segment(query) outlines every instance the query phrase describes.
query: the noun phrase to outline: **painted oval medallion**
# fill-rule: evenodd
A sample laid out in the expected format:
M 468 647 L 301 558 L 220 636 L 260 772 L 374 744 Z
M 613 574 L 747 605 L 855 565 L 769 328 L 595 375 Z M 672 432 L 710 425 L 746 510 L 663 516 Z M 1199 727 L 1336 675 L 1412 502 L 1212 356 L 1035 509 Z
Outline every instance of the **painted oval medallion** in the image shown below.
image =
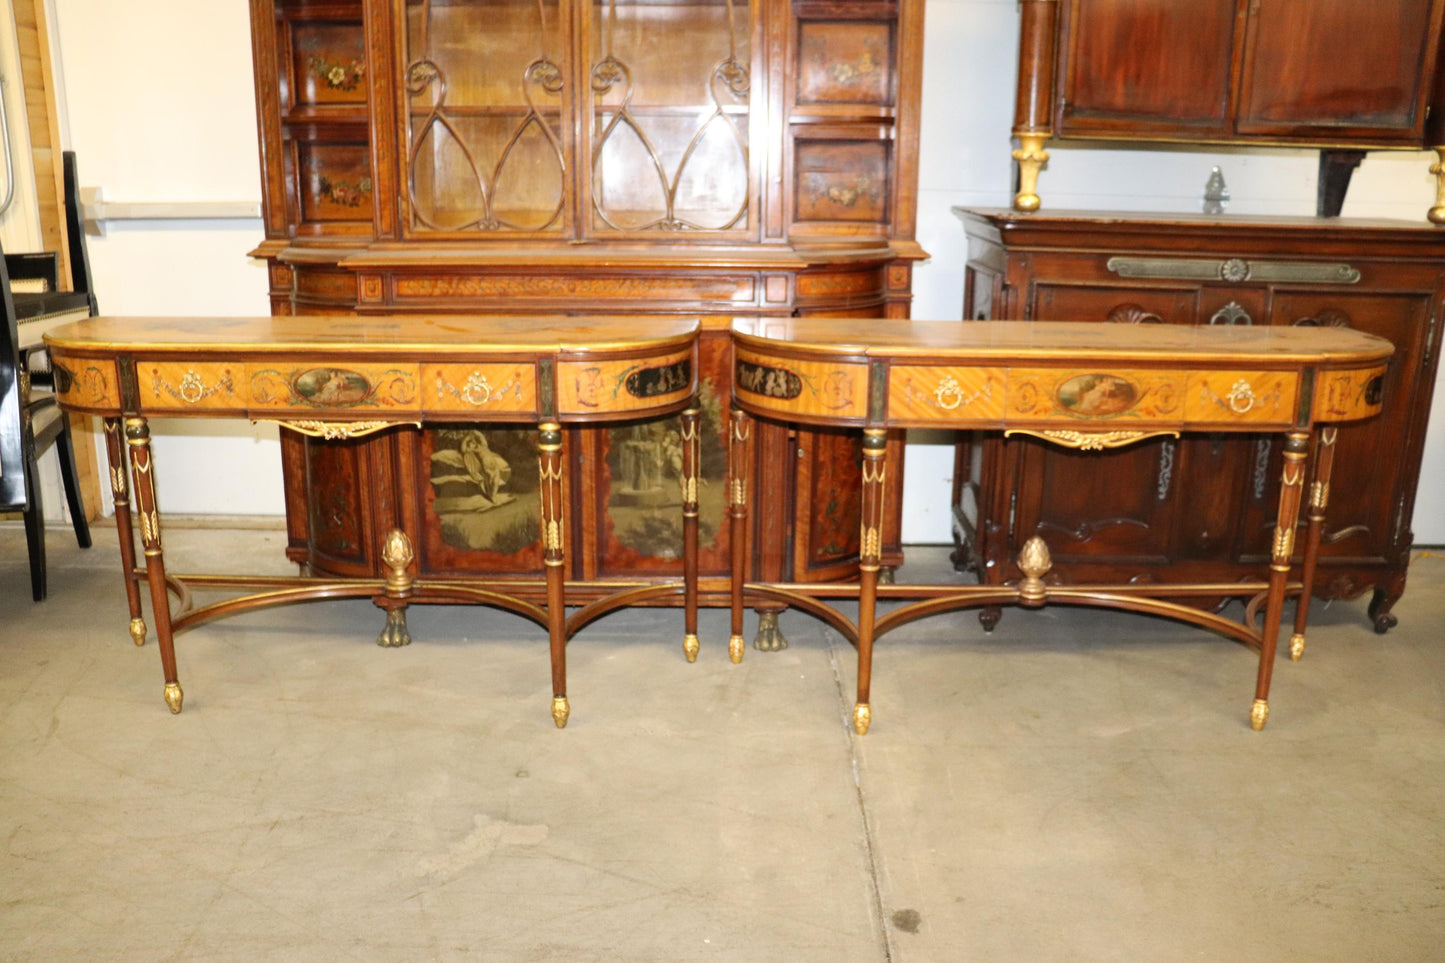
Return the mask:
M 1085 417 L 1107 417 L 1120 414 L 1132 408 L 1138 402 L 1138 389 L 1131 381 L 1116 375 L 1104 373 L 1093 373 L 1071 377 L 1058 386 L 1056 397 L 1059 405 L 1070 413 Z
M 291 387 L 294 393 L 311 405 L 332 407 L 355 405 L 367 400 L 372 391 L 372 387 L 364 375 L 358 372 L 345 369 L 325 367 L 309 369 L 292 378 Z

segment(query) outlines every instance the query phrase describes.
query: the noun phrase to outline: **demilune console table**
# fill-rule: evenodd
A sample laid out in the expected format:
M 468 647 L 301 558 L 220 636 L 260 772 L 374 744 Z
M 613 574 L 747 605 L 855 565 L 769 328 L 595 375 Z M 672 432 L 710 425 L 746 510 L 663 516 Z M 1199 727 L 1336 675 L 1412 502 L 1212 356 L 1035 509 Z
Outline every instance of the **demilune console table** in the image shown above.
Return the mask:
M 857 645 L 858 665 L 854 728 L 863 735 L 872 721 L 869 693 L 874 639 L 894 628 L 931 614 L 985 605 L 1040 606 L 1047 602 L 1115 608 L 1160 615 L 1210 628 L 1259 650 L 1251 726 L 1259 731 L 1266 723 L 1271 672 L 1286 594 L 1300 594 L 1289 654 L 1297 660 L 1304 650 L 1309 594 L 1298 587 L 1311 584 L 1328 497 L 1337 423 L 1363 419 L 1379 411 L 1390 341 L 1348 328 L 1220 327 L 1023 322 L 931 322 L 786 319 L 750 319 L 732 324 L 734 365 L 729 508 L 733 540 L 731 657 L 743 658 L 742 615 L 745 602 L 783 602 L 821 618 Z M 887 431 L 911 426 L 1022 433 L 1073 449 L 1098 450 L 1183 432 L 1248 432 L 1284 434 L 1282 482 L 1267 580 L 1209 584 L 1052 586 L 1046 580 L 1052 562 L 1043 539 L 1032 537 L 1019 553 L 1023 578 L 1013 585 L 878 585 Z M 744 583 L 753 417 L 775 422 L 861 429 L 863 461 L 860 576 L 857 585 Z M 1317 450 L 1299 583 L 1289 580 L 1309 451 Z M 1242 597 L 1248 599 L 1242 622 L 1170 601 L 1182 597 Z M 858 598 L 857 625 L 823 599 Z M 879 598 L 905 602 L 879 618 L 875 611 Z
M 696 588 L 699 447 L 697 398 L 697 322 L 642 317 L 578 318 L 441 316 L 369 317 L 342 316 L 255 318 L 93 318 L 46 333 L 61 407 L 103 417 L 132 636 L 138 646 L 146 639 L 138 581 L 148 582 L 165 681 L 164 699 L 174 714 L 183 707 L 172 634 L 222 615 L 311 600 L 369 597 L 388 615 L 378 643 L 393 646 L 409 643 L 404 611 L 411 602 L 463 602 L 496 606 L 533 620 L 549 630 L 554 723 L 565 726 L 570 710 L 566 688 L 565 643 L 583 624 L 620 606 L 682 594 L 685 613 L 684 651 L 689 661 L 697 657 Z M 464 439 L 455 458 L 457 477 L 473 480 L 477 497 L 501 503 L 506 481 L 537 496 L 546 602 L 541 607 L 505 590 L 524 586 L 522 580 L 418 579 L 406 500 L 393 498 L 398 522 L 386 537 L 383 555 L 388 571 L 385 580 L 168 574 L 165 570 L 148 421 L 149 416 L 270 420 L 303 434 L 336 439 L 355 438 L 401 425 L 517 422 L 538 424 L 539 454 L 535 477 L 490 448 L 479 430 Z M 680 464 L 684 583 L 618 585 L 618 590 L 566 615 L 564 494 L 568 483 L 562 428 L 661 416 L 682 413 L 682 438 L 658 440 Z M 254 592 L 196 608 L 191 601 L 192 588 L 250 588 Z M 139 521 L 146 569 L 136 570 L 131 515 Z M 126 461 L 133 483 L 134 509 L 128 491 Z M 181 600 L 172 612 L 168 589 Z

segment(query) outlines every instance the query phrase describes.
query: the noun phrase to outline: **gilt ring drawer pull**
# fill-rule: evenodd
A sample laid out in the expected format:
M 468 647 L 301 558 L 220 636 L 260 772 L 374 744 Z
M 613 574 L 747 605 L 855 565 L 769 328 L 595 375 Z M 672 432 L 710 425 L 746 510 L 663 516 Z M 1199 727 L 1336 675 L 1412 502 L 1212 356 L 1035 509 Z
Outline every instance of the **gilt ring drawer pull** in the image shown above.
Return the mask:
M 1225 399 L 1230 409 L 1234 412 L 1242 415 L 1248 413 L 1254 406 L 1256 398 L 1250 384 L 1242 379 L 1234 384 Z
M 229 393 L 235 390 L 229 371 L 225 372 L 215 386 L 207 387 L 199 374 L 193 369 L 188 369 L 174 388 L 165 381 L 159 371 L 153 372 L 153 384 L 158 395 L 162 390 L 173 398 L 186 404 L 195 405 L 223 389 Z
M 447 381 L 444 375 L 439 372 L 437 376 L 438 397 L 440 398 L 444 389 L 460 400 L 474 407 L 481 407 L 489 402 L 493 391 L 492 387 L 483 373 L 475 370 L 470 373 L 463 387 L 459 390 Z
M 469 377 L 460 394 L 461 399 L 474 406 L 480 406 L 485 404 L 490 400 L 492 389 L 484 375 L 479 372 L 473 372 Z
M 987 397 L 990 393 L 990 385 L 987 383 L 971 395 L 965 396 L 961 385 L 953 376 L 945 376 L 934 391 L 934 395 L 937 405 L 946 410 L 953 410 L 963 405 L 968 405 L 982 397 Z

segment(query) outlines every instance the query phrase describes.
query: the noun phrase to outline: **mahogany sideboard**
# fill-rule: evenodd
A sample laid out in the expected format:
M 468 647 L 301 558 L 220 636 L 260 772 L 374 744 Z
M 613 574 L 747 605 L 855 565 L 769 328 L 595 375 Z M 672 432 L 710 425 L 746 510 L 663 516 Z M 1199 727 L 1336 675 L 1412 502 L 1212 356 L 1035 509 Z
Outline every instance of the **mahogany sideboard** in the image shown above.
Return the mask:
M 564 727 L 570 712 L 566 683 L 565 643 L 583 624 L 620 606 L 681 595 L 685 611 L 684 653 L 690 662 L 697 656 L 697 586 L 700 413 L 697 407 L 698 323 L 649 318 L 409 317 L 228 318 L 94 318 L 47 332 L 58 400 L 65 410 L 103 417 L 133 640 L 140 646 L 146 636 L 138 580 L 147 581 L 165 680 L 164 698 L 173 713 L 181 712 L 183 693 L 177 674 L 172 633 L 226 614 L 306 601 L 352 597 L 370 598 L 388 613 L 378 644 L 394 647 L 410 643 L 404 612 L 411 602 L 457 602 L 496 606 L 533 620 L 549 630 L 554 723 Z M 446 477 L 430 501 L 435 514 L 460 526 L 479 513 L 501 516 L 524 579 L 432 578 L 424 516 L 404 501 L 395 527 L 382 534 L 375 550 L 385 567 L 384 577 L 323 578 L 169 574 L 165 568 L 148 421 L 150 416 L 272 420 L 311 438 L 354 439 L 437 423 L 456 436 L 453 457 L 434 458 L 433 477 Z M 618 584 L 568 617 L 565 571 L 575 553 L 565 496 L 576 484 L 562 425 L 584 437 L 609 423 L 681 413 L 678 432 L 658 427 L 633 440 L 628 452 L 635 471 L 646 475 L 672 464 L 680 485 L 661 502 L 679 518 L 683 545 L 682 581 Z M 482 426 L 506 422 L 534 425 L 535 451 L 492 447 Z M 254 588 L 252 593 L 193 608 L 191 588 Z M 146 569 L 136 571 L 132 515 L 139 521 Z M 399 490 L 388 488 L 375 493 L 387 503 L 401 502 Z M 415 486 L 415 477 L 401 472 L 401 486 Z M 173 614 L 167 590 L 181 597 Z
M 1383 338 L 1357 331 L 1332 329 L 1153 326 L 1136 328 L 1082 323 L 916 322 L 884 327 L 866 322 L 827 324 L 809 319 L 756 319 L 734 323 L 732 522 L 741 541 L 750 502 L 750 442 L 754 425 L 767 420 L 845 428 L 861 434 L 864 457 L 860 534 L 863 555 L 856 587 L 747 583 L 741 563 L 733 568 L 731 653 L 742 658 L 742 608 L 747 600 L 784 602 L 819 616 L 857 645 L 858 665 L 854 727 L 861 736 L 869 729 L 871 666 L 875 636 L 924 616 L 983 605 L 1056 603 L 1117 608 L 1170 617 L 1213 629 L 1260 651 L 1250 725 L 1261 730 L 1269 714 L 1269 687 L 1312 446 L 1318 449 L 1302 558 L 1303 582 L 1309 582 L 1323 534 L 1340 423 L 1366 419 L 1380 411 L 1392 346 Z M 1007 584 L 878 586 L 888 430 L 913 427 L 968 429 L 1030 438 L 1072 450 L 1075 476 L 1091 475 L 1116 489 L 1139 485 L 1135 478 L 1118 476 L 1106 450 L 1165 436 L 1243 433 L 1283 438 L 1267 577 L 1160 587 L 1135 582 L 1064 586 L 1049 585 L 1050 551 L 1042 537 L 1031 536 L 1018 553 L 1019 578 Z M 1250 598 L 1241 622 L 1169 601 L 1166 595 Z M 1302 592 L 1288 651 L 1297 660 L 1304 650 L 1309 594 Z M 841 595 L 858 599 L 857 625 L 820 599 Z M 879 597 L 905 601 L 879 619 L 875 611 Z M 775 494 L 763 485 L 751 500 L 763 504 Z
M 1429 225 L 1347 219 L 1066 212 L 1034 213 L 956 208 L 969 237 L 963 313 L 967 319 L 1066 318 L 1118 324 L 1352 328 L 1385 337 L 1396 347 L 1386 375 L 1385 401 L 1380 417 L 1340 428 L 1338 486 L 1311 591 L 1320 599 L 1351 598 L 1373 589 L 1370 618 L 1381 633 L 1397 622 L 1391 609 L 1404 590 L 1413 536 L 1410 529 L 1445 316 L 1445 237 Z M 1066 581 L 1113 580 L 1166 583 L 1253 579 L 1267 566 L 1281 449 L 1273 436 L 1209 436 L 1151 442 L 1108 456 L 1110 485 L 1080 479 L 1077 457 L 1019 438 L 977 437 L 960 448 L 956 477 L 958 559 L 993 585 L 1019 576 L 1014 558 L 1034 534 L 1049 538 L 1054 554 L 1053 576 Z

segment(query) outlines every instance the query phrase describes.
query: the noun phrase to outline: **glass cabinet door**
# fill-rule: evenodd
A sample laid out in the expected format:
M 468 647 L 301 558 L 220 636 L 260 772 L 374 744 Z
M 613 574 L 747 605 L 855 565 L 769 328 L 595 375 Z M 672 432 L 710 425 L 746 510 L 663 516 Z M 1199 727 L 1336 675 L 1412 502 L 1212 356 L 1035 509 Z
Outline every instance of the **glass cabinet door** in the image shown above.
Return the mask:
M 405 110 L 403 189 L 409 233 L 500 231 L 564 232 L 568 197 L 568 129 L 565 12 L 557 0 L 405 0 L 402 104 Z
M 588 222 L 593 233 L 739 230 L 749 228 L 749 122 L 751 9 L 747 0 L 591 0 L 588 20 L 587 75 L 589 156 Z

